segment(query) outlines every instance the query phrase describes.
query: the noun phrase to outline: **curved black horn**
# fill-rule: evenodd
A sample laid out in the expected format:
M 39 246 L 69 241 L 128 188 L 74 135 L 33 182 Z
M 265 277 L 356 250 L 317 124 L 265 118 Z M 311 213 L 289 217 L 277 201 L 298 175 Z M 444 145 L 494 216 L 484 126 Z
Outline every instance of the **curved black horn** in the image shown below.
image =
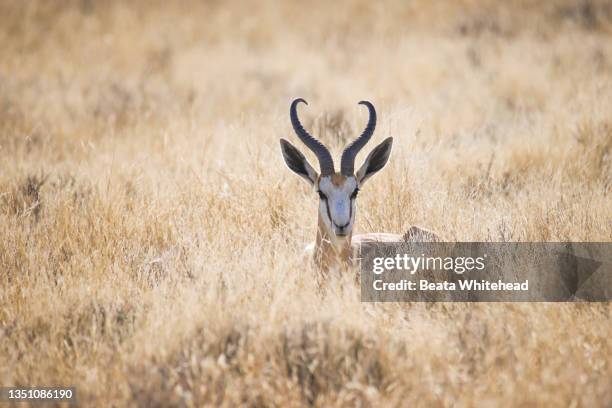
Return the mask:
M 298 98 L 293 101 L 290 108 L 290 117 L 293 128 L 299 138 L 308 148 L 314 152 L 319 162 L 322 176 L 327 176 L 335 173 L 333 159 L 328 149 L 323 144 L 308 133 L 304 128 L 300 122 L 297 115 L 297 105 L 302 102 L 307 105 L 309 104 L 302 98 Z
M 346 176 L 353 176 L 354 172 L 354 164 L 357 153 L 362 149 L 372 136 L 376 126 L 377 117 L 374 106 L 369 101 L 360 101 L 359 104 L 364 105 L 369 109 L 369 119 L 366 127 L 360 136 L 348 145 L 344 150 L 341 157 L 341 173 Z

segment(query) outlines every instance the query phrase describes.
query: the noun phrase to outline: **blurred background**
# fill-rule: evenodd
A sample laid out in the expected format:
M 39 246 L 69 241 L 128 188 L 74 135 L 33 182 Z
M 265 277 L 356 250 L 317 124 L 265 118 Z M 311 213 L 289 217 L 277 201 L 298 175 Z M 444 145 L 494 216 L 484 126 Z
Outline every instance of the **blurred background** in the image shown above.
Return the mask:
M 19 122 L 22 114 L 54 128 L 49 122 L 100 126 L 129 124 L 143 111 L 154 121 L 162 121 L 172 115 L 190 115 L 217 120 L 235 119 L 239 115 L 276 111 L 285 113 L 287 103 L 298 94 L 313 102 L 317 112 L 352 107 L 362 98 L 371 98 L 382 109 L 417 109 L 419 118 L 439 121 L 440 131 L 459 132 L 476 123 L 481 125 L 492 114 L 505 121 L 517 111 L 535 113 L 550 110 L 554 101 L 570 102 L 595 91 L 610 70 L 610 33 L 612 21 L 612 5 L 609 1 L 583 0 L 534 1 L 516 0 L 499 2 L 486 0 L 381 2 L 358 1 L 320 2 L 284 2 L 150 1 L 145 2 L 85 1 L 59 2 L 3 1 L 0 7 L 2 28 L 0 32 L 3 106 L 2 117 L 5 128 Z M 92 130 L 82 137 L 94 137 Z M 46 107 L 35 110 L 33 104 Z

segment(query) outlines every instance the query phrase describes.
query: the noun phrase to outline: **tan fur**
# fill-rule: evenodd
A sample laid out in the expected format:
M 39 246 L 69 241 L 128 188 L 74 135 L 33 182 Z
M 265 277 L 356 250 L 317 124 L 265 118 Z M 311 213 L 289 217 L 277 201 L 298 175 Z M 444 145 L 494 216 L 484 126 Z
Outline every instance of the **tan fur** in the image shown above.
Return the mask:
M 352 237 L 350 234 L 340 247 L 336 247 L 320 216 L 319 215 L 317 237 L 315 242 L 307 247 L 307 252 L 311 254 L 318 269 L 322 271 L 328 271 L 335 268 L 342 269 L 354 265 L 355 259 L 359 258 L 361 252 L 371 246 L 381 243 L 424 242 L 444 242 L 444 239 L 430 230 L 415 226 L 410 227 L 404 235 L 389 233 L 373 233 L 359 234 Z
M 339 173 L 338 173 L 331 175 L 331 181 L 334 186 L 339 187 L 343 186 L 346 181 L 347 177 Z
M 315 263 L 320 270 L 325 271 L 338 267 L 343 268 L 349 266 L 352 258 L 353 258 L 351 243 L 351 235 L 347 236 L 343 243 L 338 246 L 334 244 L 334 241 L 332 236 L 325 225 L 320 215 L 318 216 L 318 228 L 313 255 Z

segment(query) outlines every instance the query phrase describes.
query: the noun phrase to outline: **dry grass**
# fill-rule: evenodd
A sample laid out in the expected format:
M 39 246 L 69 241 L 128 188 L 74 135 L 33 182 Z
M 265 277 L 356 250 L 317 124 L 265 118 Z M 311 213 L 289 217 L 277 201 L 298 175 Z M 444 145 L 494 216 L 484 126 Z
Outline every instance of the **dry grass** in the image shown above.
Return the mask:
M 611 304 L 362 304 L 350 277 L 332 277 L 321 294 L 315 286 L 313 270 L 304 267 L 299 255 L 303 245 L 314 237 L 316 197 L 281 162 L 278 137 L 293 138 L 288 119 L 288 103 L 298 95 L 311 102 L 303 114 L 307 126 L 337 149 L 364 126 L 366 115 L 355 102 L 369 98 L 380 112 L 376 141 L 393 134 L 396 139 L 391 163 L 359 196 L 358 231 L 402 231 L 415 223 L 457 240 L 544 241 L 612 241 L 612 5 L 608 2 L 467 1 L 455 2 L 319 2 L 306 6 L 300 3 L 150 2 L 3 2 L 0 6 L 0 346 L 0 385 L 75 385 L 84 406 L 281 405 L 450 405 L 605 406 L 612 404 Z

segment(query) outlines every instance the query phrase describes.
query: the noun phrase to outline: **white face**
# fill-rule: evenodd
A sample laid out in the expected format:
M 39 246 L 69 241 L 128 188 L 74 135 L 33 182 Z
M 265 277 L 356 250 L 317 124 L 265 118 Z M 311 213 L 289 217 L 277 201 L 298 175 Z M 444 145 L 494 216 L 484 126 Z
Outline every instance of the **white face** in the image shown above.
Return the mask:
M 319 210 L 322 219 L 330 232 L 338 238 L 342 239 L 350 235 L 353 228 L 355 217 L 355 205 L 358 189 L 358 183 L 355 177 L 347 177 L 337 174 L 330 176 L 321 177 L 315 185 L 320 197 Z
M 300 151 L 284 139 L 280 139 L 282 155 L 288 167 L 314 187 L 320 196 L 319 211 L 322 222 L 333 239 L 344 240 L 350 236 L 355 222 L 356 197 L 360 187 L 373 175 L 384 167 L 389 157 L 393 140 L 390 136 L 373 149 L 355 175 L 348 176 L 338 173 L 327 176 L 320 176 Z

